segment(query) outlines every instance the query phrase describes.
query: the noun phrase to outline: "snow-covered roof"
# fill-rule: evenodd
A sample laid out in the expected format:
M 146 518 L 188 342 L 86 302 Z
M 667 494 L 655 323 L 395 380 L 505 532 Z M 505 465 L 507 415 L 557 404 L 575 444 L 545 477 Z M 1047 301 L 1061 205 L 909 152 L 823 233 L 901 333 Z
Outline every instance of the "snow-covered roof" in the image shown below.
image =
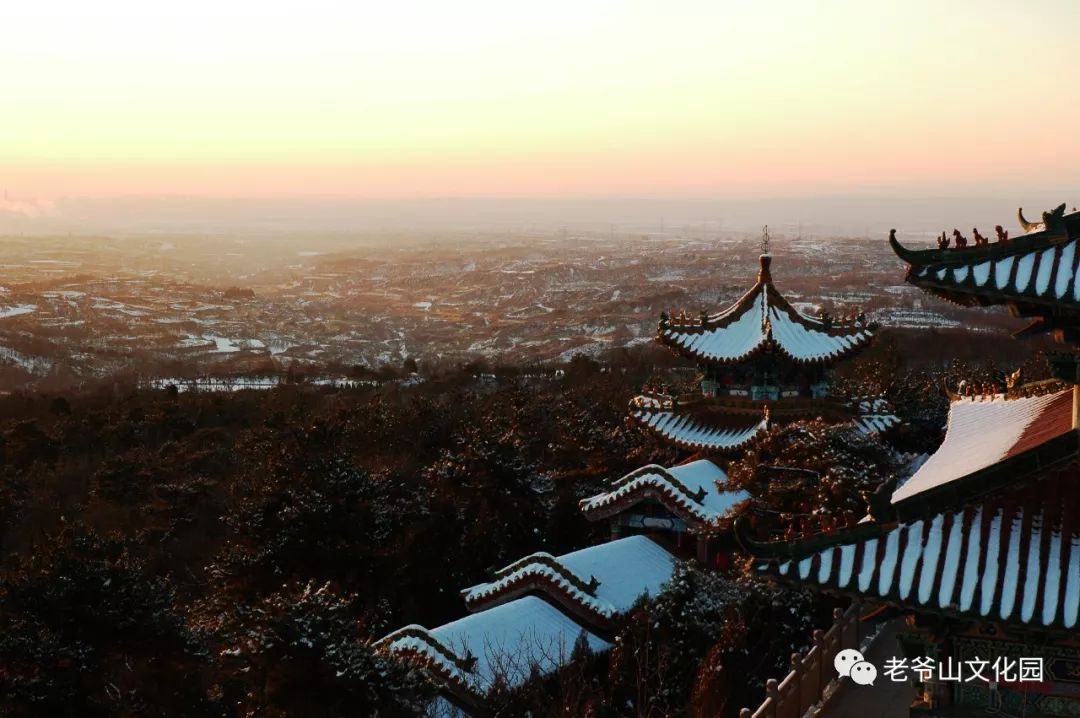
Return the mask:
M 899 417 L 894 414 L 867 414 L 857 417 L 854 421 L 856 429 L 863 434 L 867 434 L 882 433 L 895 426 L 900 423 Z
M 969 285 L 980 288 L 990 288 L 1012 294 L 1029 294 L 1036 297 L 1052 298 L 1067 303 L 1080 303 L 1080 283 L 1073 282 L 1077 245 L 1080 240 L 1073 240 L 1061 246 L 1031 251 L 1025 254 L 1009 256 L 998 260 L 989 259 L 981 262 L 951 266 L 924 266 L 917 269 L 916 277 L 957 285 Z
M 892 494 L 892 503 L 896 504 L 929 490 L 945 485 L 1036 447 L 1072 429 L 1072 388 L 1054 393 L 1022 398 L 1008 398 L 1001 394 L 958 399 L 951 404 L 945 438 L 941 446 L 919 469 L 913 476 Z
M 1049 311 L 1047 302 L 1074 308 L 1080 303 L 1080 283 L 1077 279 L 1080 260 L 1080 213 L 1065 214 L 1063 204 L 1054 214 L 1058 214 L 1049 231 L 1044 223 L 1029 223 L 1021 219 L 1029 233 L 1008 239 L 980 245 L 917 250 L 908 249 L 898 242 L 894 233 L 890 233 L 890 243 L 896 254 L 911 265 L 908 281 L 947 298 L 966 304 L 985 304 L 1003 301 L 1032 300 Z
M 790 581 L 905 606 L 1036 626 L 1077 628 L 1080 605 L 1080 539 L 1073 521 L 1063 516 L 1059 500 L 1057 507 L 997 502 L 954 512 L 939 513 L 923 520 L 886 527 L 876 537 L 838 543 L 795 560 L 757 563 L 757 570 Z
M 788 399 L 753 402 L 744 399 L 740 406 L 729 406 L 721 399 L 691 398 L 642 393 L 630 401 L 630 417 L 665 440 L 687 449 L 699 451 L 738 452 L 766 432 L 770 425 L 769 416 L 803 416 L 826 415 L 835 420 L 849 420 L 861 434 L 882 433 L 899 424 L 900 420 L 887 400 L 880 397 L 853 399 L 844 406 L 832 406 L 828 400 Z M 753 405 L 760 414 L 756 416 L 751 413 Z
M 583 634 L 589 648 L 595 652 L 608 651 L 610 644 L 582 627 L 541 598 L 526 596 L 431 629 L 411 624 L 382 638 L 379 645 L 394 653 L 420 656 L 441 679 L 455 683 L 478 695 L 487 694 L 498 682 L 512 688 L 526 681 L 534 669 L 545 675 L 568 662 L 579 639 Z
M 646 499 L 653 499 L 693 526 L 716 522 L 723 517 L 736 505 L 749 498 L 749 494 L 743 490 L 729 490 L 721 487 L 728 480 L 725 472 L 710 460 L 699 460 L 668 468 L 653 464 L 642 467 L 613 482 L 610 491 L 582 500 L 579 505 L 588 519 L 593 520 L 610 516 Z
M 872 336 L 871 327 L 864 321 L 834 322 L 808 316 L 798 311 L 780 294 L 771 281 L 768 255 L 761 255 L 762 268 L 756 285 L 731 307 L 719 313 L 695 318 L 682 314 L 662 320 L 658 333 L 658 339 L 682 354 L 700 361 L 724 364 L 741 362 L 764 348 L 774 348 L 795 362 L 813 362 L 832 361 L 848 354 L 868 343 Z
M 895 415 L 892 404 L 883 397 L 862 397 L 851 400 L 850 405 L 855 414 L 854 423 L 856 429 L 863 434 L 883 433 L 900 423 L 900 418 Z
M 768 422 L 764 415 L 758 419 L 752 419 L 740 425 L 730 425 L 718 426 L 690 412 L 633 407 L 629 414 L 644 427 L 654 432 L 664 439 L 682 447 L 694 450 L 727 451 L 736 451 L 744 447 L 768 428 Z
M 489 606 L 527 592 L 538 592 L 559 603 L 571 602 L 571 609 L 576 607 L 608 619 L 628 610 L 640 596 L 656 596 L 664 583 L 669 580 L 676 565 L 676 557 L 646 536 L 631 536 L 554 557 L 546 553 L 531 554 L 496 573 L 496 580 L 469 588 L 462 592 L 470 611 Z

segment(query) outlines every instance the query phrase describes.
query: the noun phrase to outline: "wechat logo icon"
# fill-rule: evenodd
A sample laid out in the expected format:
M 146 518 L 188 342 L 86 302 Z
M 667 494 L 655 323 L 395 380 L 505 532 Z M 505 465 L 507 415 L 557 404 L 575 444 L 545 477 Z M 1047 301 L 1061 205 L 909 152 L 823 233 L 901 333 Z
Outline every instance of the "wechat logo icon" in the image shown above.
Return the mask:
M 834 667 L 840 677 L 849 677 L 858 685 L 873 685 L 877 677 L 877 670 L 874 665 L 866 661 L 863 655 L 856 649 L 846 649 L 839 652 L 834 659 Z

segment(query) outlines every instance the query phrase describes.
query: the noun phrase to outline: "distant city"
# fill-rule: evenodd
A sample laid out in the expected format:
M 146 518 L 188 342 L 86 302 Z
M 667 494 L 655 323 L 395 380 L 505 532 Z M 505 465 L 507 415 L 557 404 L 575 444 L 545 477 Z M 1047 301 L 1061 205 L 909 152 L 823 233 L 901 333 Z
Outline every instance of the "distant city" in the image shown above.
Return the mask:
M 322 375 L 400 365 L 409 358 L 430 365 L 483 359 L 512 362 L 564 362 L 579 353 L 599 357 L 609 350 L 650 345 L 660 311 L 711 311 L 736 299 L 756 272 L 759 233 L 672 225 L 620 227 L 620 231 L 443 231 L 440 242 L 421 232 L 398 231 L 349 235 L 250 237 L 161 235 L 122 237 L 12 237 L 0 245 L 4 283 L 0 291 L 0 389 L 77 386 L 121 374 L 147 381 L 215 374 L 244 375 L 282 373 L 291 368 Z M 1002 334 L 1024 325 L 1003 312 L 974 311 L 929 298 L 904 282 L 884 238 L 800 236 L 795 228 L 772 233 L 775 279 L 801 310 L 841 315 L 859 310 L 885 327 L 956 329 Z M 932 241 L 917 234 L 912 243 Z

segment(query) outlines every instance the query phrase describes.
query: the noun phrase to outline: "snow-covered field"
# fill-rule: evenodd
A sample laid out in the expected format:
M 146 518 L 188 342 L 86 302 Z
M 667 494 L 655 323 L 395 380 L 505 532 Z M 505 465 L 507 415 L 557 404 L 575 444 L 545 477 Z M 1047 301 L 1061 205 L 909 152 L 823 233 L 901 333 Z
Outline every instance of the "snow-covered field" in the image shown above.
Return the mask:
M 871 313 L 871 319 L 885 326 L 922 329 L 937 328 L 955 328 L 961 326 L 961 322 L 931 311 L 911 309 L 882 309 Z
M 43 375 L 49 372 L 53 365 L 52 361 L 43 357 L 28 356 L 8 347 L 0 346 L 0 363 L 7 363 L 16 365 L 22 368 L 31 374 L 38 375 Z
M 201 377 L 192 379 L 170 378 L 160 378 L 152 380 L 147 384 L 153 389 L 162 389 L 175 385 L 180 392 L 196 391 L 205 392 L 230 392 L 248 390 L 262 390 L 271 389 L 288 383 L 287 377 L 278 375 L 252 376 L 222 377 Z M 369 380 L 358 380 L 345 377 L 322 377 L 303 381 L 306 386 L 329 386 L 343 388 L 355 388 L 363 386 L 373 386 L 379 383 Z
M 29 314 L 34 312 L 37 310 L 37 306 L 33 304 L 17 304 L 4 307 L 0 307 L 0 319 Z

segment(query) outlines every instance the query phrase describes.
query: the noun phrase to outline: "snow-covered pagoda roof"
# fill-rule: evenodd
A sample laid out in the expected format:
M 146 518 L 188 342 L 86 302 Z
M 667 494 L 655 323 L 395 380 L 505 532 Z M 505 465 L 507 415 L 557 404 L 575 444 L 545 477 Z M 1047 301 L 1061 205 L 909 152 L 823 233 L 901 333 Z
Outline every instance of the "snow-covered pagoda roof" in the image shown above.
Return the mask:
M 497 572 L 493 581 L 475 586 L 462 592 L 469 610 L 473 611 L 486 609 L 525 594 L 539 594 L 599 628 L 609 628 L 611 619 L 627 610 L 642 596 L 653 597 L 671 577 L 676 564 L 676 557 L 646 536 L 630 536 L 558 556 L 541 552 L 524 557 Z
M 609 491 L 580 501 L 580 506 L 587 519 L 594 520 L 603 519 L 622 512 L 631 506 L 646 500 L 655 500 L 692 528 L 718 523 L 733 507 L 750 497 L 744 490 L 728 490 L 721 485 L 727 482 L 727 474 L 713 462 L 703 459 L 668 468 L 653 464 L 642 467 L 614 481 Z
M 1053 211 L 1043 213 L 1043 222 L 1027 222 L 1020 211 L 1021 225 L 1026 233 L 1010 239 L 1004 232 L 997 241 L 961 246 L 944 246 L 948 236 L 940 240 L 938 249 L 913 250 L 901 245 L 892 230 L 889 240 L 894 252 L 910 266 L 906 281 L 951 301 L 965 305 L 1013 304 L 1022 316 L 1043 317 L 1032 329 L 1059 332 L 1059 338 L 1077 342 L 1077 323 L 1080 316 L 1080 282 L 1077 278 L 1080 261 L 1080 213 L 1065 214 L 1065 204 Z
M 756 414 L 744 412 L 711 417 L 696 413 L 682 405 L 677 398 L 654 395 L 639 395 L 630 401 L 630 416 L 642 426 L 665 440 L 683 448 L 696 451 L 734 452 L 740 450 L 767 430 L 769 423 L 765 405 L 756 408 Z
M 959 398 L 951 402 L 945 439 L 937 451 L 921 466 L 917 472 L 893 493 L 892 502 L 901 512 L 909 515 L 923 507 L 946 501 L 951 503 L 999 489 L 1019 479 L 1030 469 L 1049 466 L 1075 455 L 1077 450 L 1077 434 L 1072 425 L 1074 389 L 1066 388 L 1039 395 L 1010 397 L 1006 393 Z
M 687 450 L 728 453 L 740 451 L 765 433 L 774 419 L 781 422 L 804 418 L 824 416 L 833 421 L 851 421 L 859 432 L 865 434 L 884 433 L 901 422 L 887 400 L 879 398 L 856 399 L 845 403 L 826 399 L 787 398 L 771 401 L 754 401 L 745 399 L 674 396 L 652 393 L 635 396 L 630 402 L 629 416 L 640 425 L 663 439 Z
M 577 641 L 583 636 L 589 648 L 596 653 L 608 650 L 611 644 L 582 627 L 541 598 L 526 596 L 465 617 L 433 629 L 410 625 L 393 632 L 379 641 L 378 645 L 391 653 L 412 656 L 423 662 L 435 676 L 459 694 L 484 696 L 497 684 L 513 687 L 524 683 L 535 669 L 542 674 L 550 673 L 569 662 Z
M 943 511 L 904 523 L 862 525 L 832 537 L 773 547 L 771 560 L 757 560 L 756 570 L 779 580 L 929 613 L 975 617 L 1032 627 L 1077 630 L 1080 607 L 1080 509 L 1075 500 L 1075 477 L 1066 470 L 1059 478 L 1027 487 L 1025 491 L 989 499 L 977 505 Z M 759 558 L 770 553 L 760 544 L 749 548 Z
M 842 321 L 810 317 L 796 310 L 773 285 L 770 272 L 770 256 L 763 253 L 757 283 L 733 305 L 724 311 L 692 317 L 682 313 L 661 318 L 657 339 L 683 356 L 708 364 L 731 364 L 741 362 L 766 349 L 774 349 L 793 361 L 802 363 L 831 362 L 852 353 L 871 341 L 873 328 L 862 319 Z

